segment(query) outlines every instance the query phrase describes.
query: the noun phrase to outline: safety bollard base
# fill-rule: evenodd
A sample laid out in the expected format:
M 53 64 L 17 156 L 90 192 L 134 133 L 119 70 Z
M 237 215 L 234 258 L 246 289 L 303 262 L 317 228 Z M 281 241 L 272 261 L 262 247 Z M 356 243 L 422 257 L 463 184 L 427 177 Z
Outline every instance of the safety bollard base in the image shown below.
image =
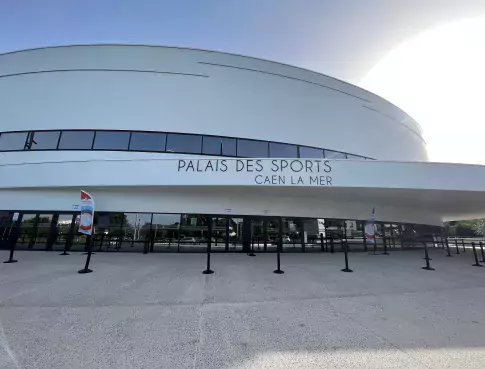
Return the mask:
M 345 268 L 340 270 L 343 272 L 347 272 L 350 273 L 354 271 L 348 268 Z
M 427 270 L 434 271 L 435 269 L 431 267 L 422 267 L 423 270 Z
M 452 257 L 451 253 L 450 255 L 444 255 L 447 257 Z
M 474 264 L 471 265 L 473 266 L 478 267 L 482 267 L 484 266 L 478 263 Z
M 253 256 L 257 256 L 253 253 L 249 253 L 248 256 L 255 257 Z
M 284 271 L 279 269 L 275 270 L 274 269 L 273 273 L 278 274 L 284 274 Z
M 63 253 L 59 254 L 60 255 L 70 255 L 70 254 L 64 251 Z
M 383 252 L 385 253 L 381 253 L 381 255 L 391 255 L 387 252 Z
M 84 268 L 86 269 L 82 269 L 77 272 L 80 274 L 85 274 L 93 272 L 93 270 L 89 269 Z
M 16 260 L 8 260 L 6 261 L 2 262 L 4 263 L 15 263 L 19 261 Z
M 205 270 L 201 273 L 204 274 L 212 274 L 215 272 L 212 270 L 208 269 L 206 270 Z

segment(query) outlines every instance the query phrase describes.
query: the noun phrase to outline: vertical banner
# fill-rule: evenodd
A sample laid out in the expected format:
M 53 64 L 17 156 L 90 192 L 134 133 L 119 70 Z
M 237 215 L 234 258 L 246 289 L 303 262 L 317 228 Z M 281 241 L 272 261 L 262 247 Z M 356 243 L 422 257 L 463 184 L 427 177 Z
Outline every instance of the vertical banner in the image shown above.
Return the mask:
M 366 240 L 370 243 L 374 244 L 375 242 L 375 229 L 374 225 L 375 219 L 375 208 L 373 208 L 371 217 L 365 225 L 365 230 L 364 228 L 365 236 Z
M 81 213 L 79 226 L 78 231 L 81 233 L 88 235 L 92 235 L 94 216 L 94 201 L 91 195 L 84 191 L 81 191 Z

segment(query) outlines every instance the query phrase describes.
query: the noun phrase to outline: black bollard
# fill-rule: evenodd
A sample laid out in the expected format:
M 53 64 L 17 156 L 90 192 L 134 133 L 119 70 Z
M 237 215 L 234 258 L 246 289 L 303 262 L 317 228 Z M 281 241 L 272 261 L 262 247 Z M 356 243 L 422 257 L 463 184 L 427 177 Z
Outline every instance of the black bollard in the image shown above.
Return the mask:
M 201 273 L 206 274 L 212 274 L 215 272 L 210 268 L 211 256 L 211 239 L 212 238 L 208 237 L 207 246 L 207 263 L 206 270 L 205 270 Z M 209 221 L 209 235 L 212 233 L 211 224 Z
M 456 253 L 456 254 L 460 254 L 459 250 L 458 241 L 456 237 L 455 238 Z
M 252 238 L 251 247 L 251 251 L 248 255 L 251 257 L 257 256 L 254 253 L 254 238 Z
M 464 239 L 462 237 L 462 242 L 463 252 L 466 252 L 465 243 Z
M 10 251 L 9 258 L 6 262 L 5 260 L 4 263 L 15 263 L 18 261 L 13 259 L 16 243 L 16 242 L 18 238 L 18 230 L 19 225 L 17 222 L 13 222 L 8 238 L 8 239 L 10 243 Z
M 15 263 L 18 261 L 13 259 L 15 248 L 15 240 L 11 240 L 10 242 L 11 244 L 9 258 L 8 260 L 3 262 L 4 263 Z
M 280 254 L 281 242 L 278 242 L 277 249 L 277 268 L 273 273 L 278 274 L 282 274 L 285 272 L 279 267 L 281 267 L 280 262 Z
M 447 251 L 447 255 L 445 256 L 449 257 L 453 257 L 452 256 L 450 252 L 449 242 L 448 237 L 446 237 L 445 242 Z
M 323 233 L 320 233 L 320 239 L 321 249 L 322 253 L 324 250 L 325 252 L 324 243 Z
M 364 230 L 363 241 L 364 252 L 367 252 L 368 251 L 367 244 L 367 239 L 365 235 L 365 231 Z
M 330 237 L 330 251 L 333 255 L 334 251 L 334 240 L 332 234 Z
M 436 270 L 430 266 L 430 261 L 428 253 L 427 244 L 425 240 L 424 243 L 424 248 L 425 254 L 426 266 L 421 268 L 425 270 L 429 270 L 431 271 Z
M 67 252 L 68 245 L 67 247 L 68 242 L 66 241 L 64 249 L 62 253 L 58 255 L 71 255 L 68 253 Z
M 478 258 L 475 246 L 475 242 L 472 242 L 472 246 L 475 260 L 475 264 L 471 264 L 473 265 L 471 266 L 482 267 L 484 266 L 480 264 L 478 260 Z
M 90 273 L 94 271 L 90 269 L 89 270 L 89 265 L 91 257 L 92 251 L 92 236 L 90 235 L 88 235 L 86 239 L 86 244 L 88 252 L 87 251 L 87 256 L 85 265 L 84 269 L 79 270 L 78 273 L 83 274 Z
M 345 272 L 353 272 L 353 270 L 349 269 L 348 260 L 348 244 L 349 243 L 345 242 L 344 249 L 345 264 L 345 268 L 340 271 Z
M 382 255 L 389 255 L 389 253 L 387 251 L 387 246 L 386 237 L 384 234 L 383 239 L 384 253 L 383 251 Z
M 481 250 L 481 254 L 482 258 L 481 262 L 485 262 L 485 256 L 483 246 L 483 244 L 481 240 L 479 243 Z

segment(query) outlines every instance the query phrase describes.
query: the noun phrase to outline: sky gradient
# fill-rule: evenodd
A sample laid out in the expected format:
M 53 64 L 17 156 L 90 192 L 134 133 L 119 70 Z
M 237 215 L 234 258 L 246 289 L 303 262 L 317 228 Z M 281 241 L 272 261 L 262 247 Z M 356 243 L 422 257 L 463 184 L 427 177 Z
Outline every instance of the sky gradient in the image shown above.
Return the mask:
M 137 1 L 93 0 L 76 1 L 68 0 L 0 0 L 0 52 L 51 45 L 94 43 L 128 43 L 185 46 L 237 53 L 279 61 L 311 69 L 355 83 L 395 46 L 428 28 L 459 18 L 485 12 L 485 0 L 408 0 L 404 1 L 374 0 L 198 0 L 141 0 Z

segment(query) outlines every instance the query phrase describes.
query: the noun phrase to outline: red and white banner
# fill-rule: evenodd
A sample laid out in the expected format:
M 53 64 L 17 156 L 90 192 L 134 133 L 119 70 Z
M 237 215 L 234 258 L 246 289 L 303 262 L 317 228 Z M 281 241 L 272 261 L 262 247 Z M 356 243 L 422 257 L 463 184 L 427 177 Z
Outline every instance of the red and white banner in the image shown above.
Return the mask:
M 80 223 L 78 229 L 79 233 L 82 233 L 87 235 L 91 235 L 93 230 L 94 212 L 94 200 L 91 195 L 84 191 L 81 191 L 81 212 Z
M 364 231 L 367 242 L 374 244 L 375 242 L 375 229 L 374 225 L 375 219 L 375 208 L 373 208 L 371 217 L 365 225 Z

